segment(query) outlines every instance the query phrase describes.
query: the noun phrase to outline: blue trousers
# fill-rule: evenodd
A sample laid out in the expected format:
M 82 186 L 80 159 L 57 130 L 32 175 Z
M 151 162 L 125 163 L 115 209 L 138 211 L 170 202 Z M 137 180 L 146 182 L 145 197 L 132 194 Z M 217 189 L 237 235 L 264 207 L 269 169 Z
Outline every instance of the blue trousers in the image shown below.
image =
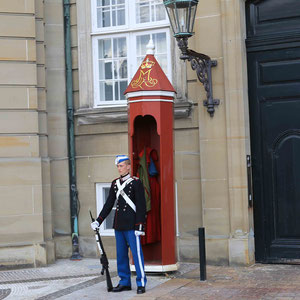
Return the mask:
M 137 286 L 141 286 L 145 287 L 147 280 L 145 275 L 144 266 L 144 259 L 141 245 L 139 236 L 135 236 L 134 230 L 125 231 L 121 231 L 115 230 L 116 243 L 117 255 L 117 267 L 118 273 L 120 280 L 119 284 L 126 286 L 131 286 L 131 274 L 129 265 L 128 246 L 129 246 L 132 253 L 133 258 L 137 275 L 136 280 Z

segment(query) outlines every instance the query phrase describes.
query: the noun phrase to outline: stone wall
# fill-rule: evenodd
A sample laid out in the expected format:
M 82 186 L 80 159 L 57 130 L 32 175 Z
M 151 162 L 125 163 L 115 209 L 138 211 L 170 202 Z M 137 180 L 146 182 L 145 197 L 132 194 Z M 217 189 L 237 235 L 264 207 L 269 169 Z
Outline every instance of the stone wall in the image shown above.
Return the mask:
M 39 266 L 54 261 L 54 246 L 52 236 L 52 227 L 50 187 L 50 174 L 48 150 L 47 121 L 45 87 L 45 59 L 44 36 L 44 12 L 43 1 L 26 0 L 15 1 L 3 0 L 0 4 L 0 34 L 1 38 L 0 55 L 1 70 L 0 75 L 0 91 L 1 95 L 0 108 L 0 195 L 0 266 Z

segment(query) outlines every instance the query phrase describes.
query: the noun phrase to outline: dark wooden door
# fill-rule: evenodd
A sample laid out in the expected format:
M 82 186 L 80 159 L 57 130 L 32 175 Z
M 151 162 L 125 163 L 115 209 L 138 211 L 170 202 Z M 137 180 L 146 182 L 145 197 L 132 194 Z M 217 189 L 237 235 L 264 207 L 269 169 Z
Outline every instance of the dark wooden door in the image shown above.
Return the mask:
M 247 24 L 247 48 L 250 124 L 253 186 L 254 214 L 255 253 L 256 260 L 260 262 L 300 262 L 300 1 L 292 0 L 283 1 L 275 0 L 256 1 L 250 1 L 246 4 Z
M 249 95 L 251 130 L 251 143 L 252 147 L 255 229 L 256 257 L 257 261 L 274 261 L 294 259 L 300 259 L 300 48 L 283 49 L 248 53 Z

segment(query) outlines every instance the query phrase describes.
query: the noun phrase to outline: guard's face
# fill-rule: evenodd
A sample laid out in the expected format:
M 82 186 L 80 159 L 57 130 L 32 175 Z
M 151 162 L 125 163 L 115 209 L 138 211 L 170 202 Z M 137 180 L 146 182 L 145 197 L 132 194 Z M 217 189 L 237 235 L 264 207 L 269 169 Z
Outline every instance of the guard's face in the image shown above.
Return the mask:
M 118 164 L 117 163 L 117 168 L 120 175 L 123 176 L 130 172 L 130 164 L 129 166 L 126 162 L 122 162 Z

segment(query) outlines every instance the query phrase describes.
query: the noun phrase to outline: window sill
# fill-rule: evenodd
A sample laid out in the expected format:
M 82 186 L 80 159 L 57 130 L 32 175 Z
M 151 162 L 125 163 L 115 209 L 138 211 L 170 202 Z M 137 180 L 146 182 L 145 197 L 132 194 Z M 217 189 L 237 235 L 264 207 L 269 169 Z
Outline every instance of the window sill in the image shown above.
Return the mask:
M 87 108 L 82 108 L 77 110 L 74 114 L 77 120 L 77 125 L 89 125 L 102 123 L 113 122 L 127 122 L 128 118 L 127 105 L 123 105 L 125 106 L 115 106 L 117 107 L 111 106 L 107 107 Z
M 108 123 L 108 122 L 112 123 L 116 122 L 121 123 L 128 121 L 128 111 L 127 104 L 123 106 L 117 106 L 90 108 L 82 108 L 77 110 L 74 114 L 76 118 L 78 126 L 83 125 L 90 125 L 102 123 Z M 188 118 L 191 114 L 192 109 L 194 104 L 190 101 L 182 101 L 182 100 L 174 103 L 174 118 L 177 119 Z

